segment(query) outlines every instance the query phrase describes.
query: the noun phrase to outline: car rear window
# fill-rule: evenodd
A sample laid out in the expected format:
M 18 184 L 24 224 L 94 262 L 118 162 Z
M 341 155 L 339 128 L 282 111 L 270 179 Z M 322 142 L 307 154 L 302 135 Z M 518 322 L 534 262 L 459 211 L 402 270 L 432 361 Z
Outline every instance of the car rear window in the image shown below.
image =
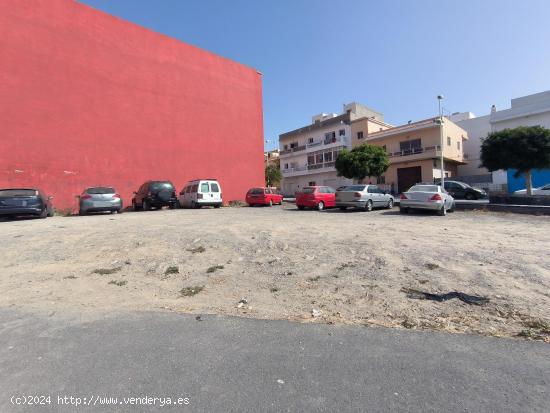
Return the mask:
M 362 191 L 365 189 L 366 185 L 351 185 L 353 186 L 348 186 L 343 189 L 343 191 Z
M 412 187 L 411 187 L 408 192 L 438 192 L 438 186 L 434 185 L 416 185 Z
M 37 190 L 31 189 L 1 189 L 0 192 L 0 196 L 4 197 L 29 196 L 33 196 L 37 195 Z
M 211 191 L 215 193 L 219 192 L 219 187 L 217 183 L 211 183 L 210 186 L 211 187 Z
M 88 188 L 86 191 L 87 194 L 113 194 L 116 192 L 114 188 L 108 187 L 96 187 L 92 188 Z
M 170 190 L 174 190 L 172 183 L 168 182 L 152 182 L 150 186 L 150 190 L 154 191 L 165 190 L 165 189 Z
M 263 189 L 261 188 L 253 188 L 248 192 L 251 194 L 263 194 Z
M 201 187 L 200 192 L 203 193 L 208 193 L 209 191 L 209 184 L 207 183 L 201 183 Z
M 314 193 L 315 189 L 316 188 L 309 187 L 305 187 L 307 188 L 303 188 L 302 193 L 306 194 L 310 194 Z

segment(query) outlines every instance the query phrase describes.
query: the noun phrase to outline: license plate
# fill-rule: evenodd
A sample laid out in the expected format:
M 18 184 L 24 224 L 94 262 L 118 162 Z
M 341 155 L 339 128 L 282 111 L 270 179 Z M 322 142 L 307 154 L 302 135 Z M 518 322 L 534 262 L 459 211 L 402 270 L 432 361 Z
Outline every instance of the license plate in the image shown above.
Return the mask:
M 109 202 L 101 201 L 97 201 L 99 202 L 94 202 L 94 207 L 107 207 L 111 206 L 111 203 Z

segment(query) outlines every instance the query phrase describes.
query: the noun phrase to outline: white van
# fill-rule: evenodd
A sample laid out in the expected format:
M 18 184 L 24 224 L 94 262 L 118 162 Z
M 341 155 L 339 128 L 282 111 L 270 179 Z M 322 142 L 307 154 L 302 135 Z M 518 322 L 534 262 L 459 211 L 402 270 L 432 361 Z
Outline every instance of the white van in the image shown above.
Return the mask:
M 186 208 L 200 208 L 203 206 L 213 206 L 216 208 L 222 207 L 222 195 L 221 188 L 218 181 L 214 179 L 199 179 L 197 180 L 189 181 L 179 194 L 178 199 L 180 206 Z

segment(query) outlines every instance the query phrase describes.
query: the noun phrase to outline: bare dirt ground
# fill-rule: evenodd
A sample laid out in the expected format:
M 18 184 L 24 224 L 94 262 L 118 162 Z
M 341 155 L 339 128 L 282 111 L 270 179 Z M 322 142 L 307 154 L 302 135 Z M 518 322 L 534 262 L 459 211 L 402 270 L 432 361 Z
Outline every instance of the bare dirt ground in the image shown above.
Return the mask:
M 500 336 L 518 336 L 550 342 L 550 219 L 546 217 L 482 212 L 458 212 L 442 217 L 425 214 L 400 215 L 397 209 L 370 212 L 299 211 L 292 205 L 269 208 L 233 208 L 193 210 L 170 210 L 81 217 L 57 217 L 45 220 L 21 220 L 0 222 L 0 305 L 53 314 L 69 314 L 92 318 L 121 311 L 142 311 L 147 310 L 235 315 L 258 318 L 289 319 L 310 322 L 358 324 L 420 329 L 432 329 Z M 433 293 L 456 291 L 488 297 L 491 301 L 483 306 L 470 305 L 457 299 L 440 302 L 410 298 L 405 291 L 410 288 Z

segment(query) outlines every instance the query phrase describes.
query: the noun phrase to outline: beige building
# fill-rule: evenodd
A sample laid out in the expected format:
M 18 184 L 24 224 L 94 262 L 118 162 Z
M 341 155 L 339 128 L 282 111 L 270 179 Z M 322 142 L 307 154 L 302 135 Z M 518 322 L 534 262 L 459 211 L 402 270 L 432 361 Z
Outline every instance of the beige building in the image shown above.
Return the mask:
M 387 125 L 382 121 L 384 115 L 356 102 L 344 105 L 342 115 L 323 113 L 312 117 L 311 124 L 305 126 L 295 130 L 284 133 L 279 136 L 280 164 L 282 175 L 281 187 L 284 195 L 292 195 L 306 186 L 319 185 L 326 185 L 335 188 L 352 183 L 349 179 L 338 176 L 334 165 L 338 153 L 344 149 L 351 149 L 352 143 L 351 123 L 358 118 L 371 119 L 376 125 L 379 131 L 380 125 Z
M 388 154 L 390 161 L 390 166 L 384 175 L 378 178 L 370 178 L 369 182 L 385 184 L 399 193 L 405 191 L 416 182 L 432 182 L 441 176 L 440 167 L 441 148 L 440 143 L 440 125 L 435 121 L 439 118 L 432 118 L 417 122 L 395 127 L 390 126 L 374 119 L 362 118 L 351 122 L 352 143 L 353 147 L 366 143 L 383 147 Z M 463 153 L 464 142 L 468 139 L 467 132 L 448 119 L 444 117 L 443 128 L 443 150 L 445 177 L 452 177 L 457 175 L 457 166 L 466 164 Z
M 264 168 L 268 166 L 269 165 L 279 165 L 279 161 L 280 153 L 279 149 L 278 149 L 273 150 L 264 152 Z

